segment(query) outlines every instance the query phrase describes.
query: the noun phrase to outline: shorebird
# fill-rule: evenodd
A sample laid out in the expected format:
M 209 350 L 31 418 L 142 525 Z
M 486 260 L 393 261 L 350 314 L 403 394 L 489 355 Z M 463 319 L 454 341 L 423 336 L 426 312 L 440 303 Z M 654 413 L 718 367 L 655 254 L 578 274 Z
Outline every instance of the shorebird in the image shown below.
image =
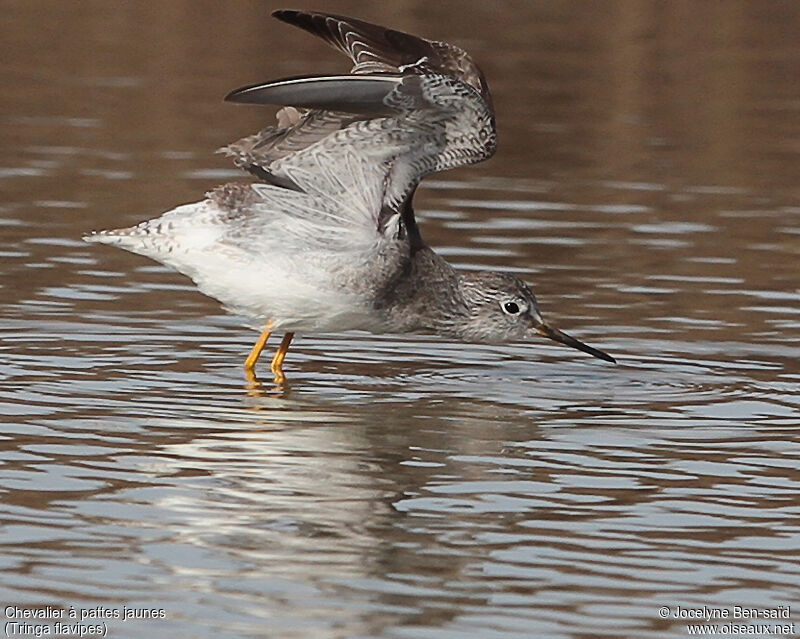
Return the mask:
M 132 227 L 93 233 L 83 239 L 113 245 L 154 259 L 192 278 L 201 292 L 220 301 L 230 311 L 254 319 L 263 331 L 243 364 L 248 378 L 255 379 L 254 365 L 273 331 L 285 334 L 270 366 L 278 382 L 284 382 L 283 363 L 294 333 L 321 333 L 360 329 L 377 333 L 433 333 L 448 339 L 476 342 L 528 341 L 540 335 L 609 362 L 616 360 L 549 325 L 542 317 L 533 292 L 520 278 L 505 272 L 458 272 L 423 241 L 411 203 L 419 182 L 431 173 L 479 162 L 494 154 L 496 143 L 495 118 L 488 86 L 482 72 L 463 49 L 351 18 L 326 13 L 279 10 L 274 17 L 312 33 L 350 57 L 354 65 L 349 74 L 289 78 L 240 88 L 225 97 L 229 102 L 280 105 L 277 124 L 221 149 L 239 166 L 258 178 L 258 183 L 231 183 L 214 189 L 203 201 L 187 204 Z

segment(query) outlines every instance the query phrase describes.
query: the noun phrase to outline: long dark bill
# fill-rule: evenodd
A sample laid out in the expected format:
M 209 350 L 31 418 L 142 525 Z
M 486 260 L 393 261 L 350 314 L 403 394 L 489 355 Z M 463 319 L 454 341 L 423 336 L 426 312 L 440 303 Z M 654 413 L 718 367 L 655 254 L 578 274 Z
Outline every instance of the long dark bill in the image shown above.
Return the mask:
M 608 362 L 616 363 L 615 359 L 604 352 L 587 345 L 557 329 L 551 327 L 543 323 L 535 329 L 539 334 L 560 343 L 584 352 L 595 357 Z

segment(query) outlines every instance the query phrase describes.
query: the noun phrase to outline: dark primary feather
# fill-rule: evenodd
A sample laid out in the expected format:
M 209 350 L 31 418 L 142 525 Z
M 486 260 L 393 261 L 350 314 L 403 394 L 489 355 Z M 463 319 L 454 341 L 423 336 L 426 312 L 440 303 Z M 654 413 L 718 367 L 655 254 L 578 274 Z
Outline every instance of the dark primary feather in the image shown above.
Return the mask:
M 490 105 L 491 101 L 484 75 L 467 53 L 458 47 L 447 43 L 429 40 L 403 32 L 340 15 L 292 10 L 277 10 L 272 15 L 276 18 L 318 36 L 335 48 L 349 56 L 355 65 L 351 73 L 357 74 L 406 72 L 419 74 L 434 73 L 452 76 L 474 87 Z
M 283 105 L 290 104 L 295 107 L 345 112 L 373 117 L 390 114 L 392 110 L 385 101 L 403 80 L 398 76 L 346 76 L 309 76 L 283 79 L 267 83 L 253 85 L 232 91 L 224 100 L 239 103 Z
M 272 15 L 276 18 L 319 37 L 351 58 L 356 65 L 352 73 L 397 73 L 400 67 L 413 64 L 423 57 L 433 58 L 438 56 L 430 41 L 414 36 L 356 19 L 338 15 L 290 10 L 277 10 Z

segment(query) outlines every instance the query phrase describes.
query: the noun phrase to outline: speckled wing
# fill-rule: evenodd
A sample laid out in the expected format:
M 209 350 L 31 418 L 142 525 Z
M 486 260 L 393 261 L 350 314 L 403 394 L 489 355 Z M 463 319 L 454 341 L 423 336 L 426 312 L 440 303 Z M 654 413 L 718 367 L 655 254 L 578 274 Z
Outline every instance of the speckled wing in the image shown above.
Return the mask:
M 358 20 L 330 14 L 293 11 L 277 11 L 275 17 L 313 33 L 348 55 L 355 63 L 350 75 L 291 78 L 240 89 L 227 96 L 229 101 L 287 105 L 303 109 L 297 122 L 268 129 L 228 146 L 225 151 L 234 156 L 235 162 L 272 184 L 306 192 L 318 198 L 338 199 L 346 210 L 369 212 L 368 218 L 349 219 L 367 232 L 396 233 L 400 214 L 421 178 L 433 172 L 477 162 L 491 156 L 495 147 L 495 128 L 490 96 L 483 74 L 464 51 L 449 44 L 427 40 Z
M 482 72 L 465 51 L 447 43 L 429 40 L 388 28 L 340 15 L 290 10 L 280 10 L 273 13 L 274 17 L 305 30 L 319 37 L 348 56 L 354 63 L 351 74 L 395 74 L 412 71 L 420 75 L 429 74 L 448 75 L 470 85 L 481 93 L 484 100 L 491 110 L 491 102 L 487 84 Z

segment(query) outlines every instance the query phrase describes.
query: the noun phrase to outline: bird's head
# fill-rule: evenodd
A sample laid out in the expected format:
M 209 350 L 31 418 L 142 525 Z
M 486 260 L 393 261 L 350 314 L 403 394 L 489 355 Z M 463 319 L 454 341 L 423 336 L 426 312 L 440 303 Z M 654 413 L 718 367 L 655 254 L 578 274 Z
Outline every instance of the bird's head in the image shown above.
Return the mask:
M 549 325 L 543 320 L 533 292 L 522 280 L 512 274 L 495 272 L 464 272 L 459 283 L 461 295 L 467 308 L 466 316 L 458 329 L 459 337 L 467 341 L 490 342 L 528 341 L 540 335 L 609 362 L 616 362 L 613 358 L 605 353 L 587 345 Z

